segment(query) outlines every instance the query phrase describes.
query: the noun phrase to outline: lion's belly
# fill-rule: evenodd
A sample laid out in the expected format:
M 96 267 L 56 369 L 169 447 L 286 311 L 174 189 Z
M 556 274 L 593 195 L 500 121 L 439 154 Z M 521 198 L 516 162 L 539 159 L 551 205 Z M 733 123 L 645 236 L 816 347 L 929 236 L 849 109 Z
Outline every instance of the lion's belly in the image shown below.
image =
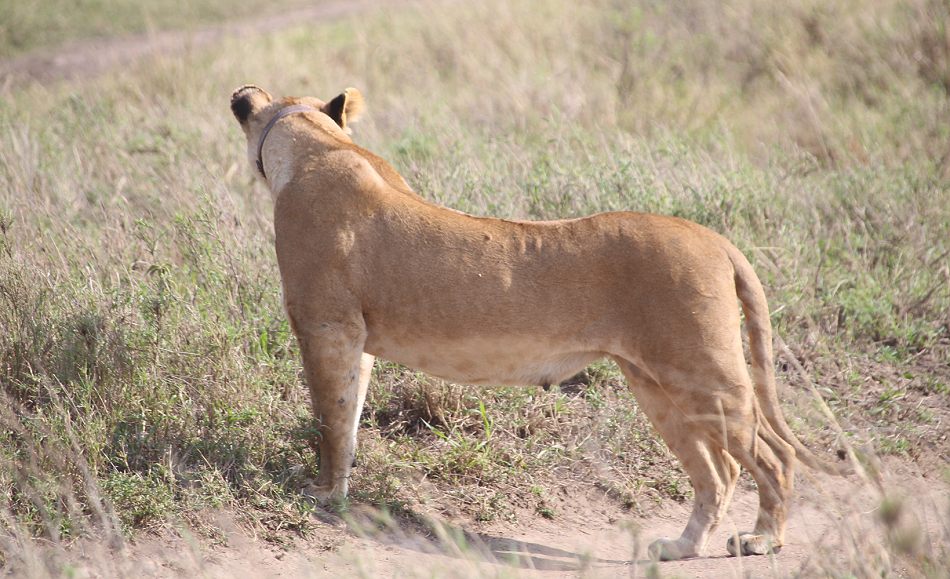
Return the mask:
M 456 383 L 499 385 L 556 384 L 574 375 L 593 361 L 604 356 L 604 352 L 590 351 L 580 344 L 553 344 L 540 339 L 474 338 L 430 340 L 420 337 L 402 337 L 398 339 L 370 332 L 366 347 L 368 353 Z

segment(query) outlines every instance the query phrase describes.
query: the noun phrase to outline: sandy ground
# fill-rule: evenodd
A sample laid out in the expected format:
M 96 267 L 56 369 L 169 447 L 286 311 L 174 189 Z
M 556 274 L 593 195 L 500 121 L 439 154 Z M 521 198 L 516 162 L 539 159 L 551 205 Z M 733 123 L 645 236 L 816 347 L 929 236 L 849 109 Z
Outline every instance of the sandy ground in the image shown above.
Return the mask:
M 644 555 L 647 543 L 659 536 L 677 537 L 689 515 L 689 503 L 655 505 L 648 516 L 638 517 L 624 513 L 615 503 L 602 496 L 567 497 L 554 520 L 524 512 L 516 523 L 478 525 L 436 520 L 442 528 L 428 534 L 411 522 L 377 524 L 357 506 L 350 522 L 328 515 L 321 516 L 313 537 L 278 547 L 257 539 L 222 515 L 219 523 L 226 539 L 214 545 L 191 538 L 165 536 L 144 538 L 120 550 L 96 543 L 74 545 L 67 554 L 74 576 L 203 577 L 563 577 L 762 577 L 815 576 L 825 564 L 834 563 L 840 569 L 876 548 L 885 535 L 879 522 L 880 490 L 855 478 L 844 479 L 806 474 L 800 477 L 784 548 L 775 556 L 737 558 L 726 555 L 724 545 L 731 532 L 752 526 L 758 503 L 754 488 L 739 488 L 728 518 L 711 540 L 705 557 L 675 562 L 655 563 Z M 903 497 L 905 506 L 897 527 L 922 530 L 923 542 L 947 541 L 950 489 L 939 477 L 925 474 L 917 465 L 895 459 L 886 462 L 883 487 L 889 497 Z

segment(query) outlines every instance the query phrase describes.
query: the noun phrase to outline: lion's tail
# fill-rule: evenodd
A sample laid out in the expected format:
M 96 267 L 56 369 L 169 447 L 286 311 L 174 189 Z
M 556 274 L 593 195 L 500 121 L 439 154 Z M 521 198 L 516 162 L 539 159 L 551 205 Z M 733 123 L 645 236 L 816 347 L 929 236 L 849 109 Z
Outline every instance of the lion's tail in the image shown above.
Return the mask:
M 737 296 L 741 302 L 746 321 L 752 362 L 752 376 L 759 405 L 768 423 L 778 435 L 795 449 L 798 459 L 807 466 L 830 474 L 843 475 L 850 473 L 852 469 L 842 464 L 838 464 L 819 458 L 803 445 L 791 430 L 785 420 L 778 401 L 773 359 L 771 324 L 766 297 L 761 284 L 751 265 L 742 253 L 730 243 L 726 242 L 726 248 L 734 267 Z

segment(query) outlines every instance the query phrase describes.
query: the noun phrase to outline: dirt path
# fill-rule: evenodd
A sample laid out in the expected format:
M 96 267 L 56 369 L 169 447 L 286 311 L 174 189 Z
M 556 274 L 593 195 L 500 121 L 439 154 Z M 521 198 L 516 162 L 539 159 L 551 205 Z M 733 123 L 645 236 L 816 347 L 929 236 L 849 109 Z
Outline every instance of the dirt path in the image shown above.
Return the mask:
M 822 563 L 856 561 L 880 554 L 881 526 L 876 522 L 881 500 L 877 491 L 859 481 L 807 476 L 799 477 L 799 488 L 790 520 L 786 547 L 775 557 L 734 558 L 726 556 L 724 546 L 731 531 L 747 528 L 755 518 L 757 497 L 752 488 L 739 489 L 726 521 L 710 542 L 707 557 L 678 562 L 652 563 L 643 556 L 647 542 L 658 536 L 677 536 L 689 515 L 687 504 L 660 504 L 648 517 L 637 519 L 621 512 L 615 504 L 599 496 L 572 497 L 553 521 L 529 513 L 517 524 L 497 524 L 466 531 L 467 526 L 445 522 L 437 533 L 424 533 L 411 524 L 381 524 L 358 511 L 350 524 L 328 517 L 313 538 L 280 548 L 265 543 L 223 519 L 224 541 L 213 547 L 182 539 L 148 539 L 131 546 L 124 556 L 104 552 L 97 545 L 80 554 L 80 559 L 92 563 L 90 573 L 141 577 L 194 576 L 225 578 L 240 576 L 271 577 L 545 577 L 644 577 L 656 570 L 663 577 L 782 577 L 794 575 L 806 566 L 806 576 L 818 574 Z M 950 489 L 936 478 L 924 475 L 914 464 L 894 460 L 888 463 L 884 486 L 890 496 L 908 497 L 901 524 L 917 525 L 934 540 L 948 532 L 946 517 Z
M 51 49 L 44 49 L 0 61 L 0 88 L 11 88 L 34 82 L 46 84 L 62 80 L 86 79 L 100 75 L 114 68 L 152 56 L 172 54 L 186 49 L 206 46 L 227 36 L 241 36 L 271 32 L 306 22 L 327 21 L 358 13 L 383 4 L 378 0 L 335 0 L 267 15 L 249 20 L 228 22 L 191 31 L 165 31 L 142 35 L 77 41 Z M 399 3 L 387 2 L 390 7 Z

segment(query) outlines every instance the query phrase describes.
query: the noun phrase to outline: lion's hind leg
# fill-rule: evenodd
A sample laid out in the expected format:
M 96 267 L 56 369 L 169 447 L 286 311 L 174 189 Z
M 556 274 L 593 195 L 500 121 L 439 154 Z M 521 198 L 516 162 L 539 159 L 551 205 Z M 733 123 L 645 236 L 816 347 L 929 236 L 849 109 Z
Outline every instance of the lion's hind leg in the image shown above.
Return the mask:
M 741 532 L 727 540 L 727 551 L 732 555 L 761 555 L 779 551 L 783 543 L 788 511 L 788 505 L 793 491 L 795 456 L 795 450 L 774 432 L 768 422 L 760 418 L 760 413 L 756 410 L 755 430 L 748 436 L 730 436 L 730 452 L 752 475 L 757 485 L 759 496 L 759 511 L 753 532 Z
M 696 416 L 686 411 L 682 398 L 687 394 L 679 389 L 660 385 L 644 374 L 638 367 L 624 359 L 615 358 L 627 378 L 641 407 L 670 449 L 681 462 L 694 488 L 695 500 L 690 519 L 681 536 L 676 540 L 663 538 L 654 541 L 649 548 L 651 556 L 664 560 L 674 560 L 702 555 L 708 539 L 727 511 L 739 474 L 739 465 L 725 449 L 719 419 L 713 414 L 706 416 Z M 716 408 L 711 401 L 708 407 Z M 690 406 L 697 402 L 691 399 Z

